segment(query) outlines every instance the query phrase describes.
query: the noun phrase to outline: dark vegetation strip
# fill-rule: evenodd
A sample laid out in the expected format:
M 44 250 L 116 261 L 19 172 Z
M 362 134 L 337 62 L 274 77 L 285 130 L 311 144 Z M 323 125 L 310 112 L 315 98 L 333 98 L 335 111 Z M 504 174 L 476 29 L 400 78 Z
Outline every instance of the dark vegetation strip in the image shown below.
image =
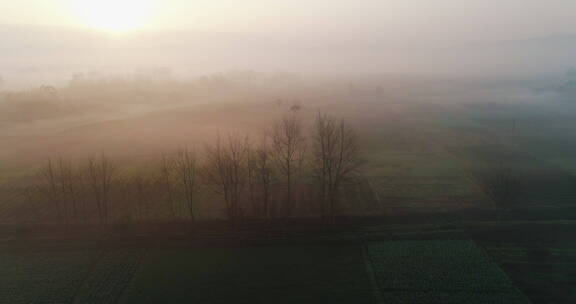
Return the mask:
M 372 287 L 374 292 L 374 296 L 378 304 L 382 304 L 385 303 L 381 293 L 383 289 L 380 285 L 380 281 L 377 276 L 377 272 L 374 269 L 374 262 L 370 253 L 368 249 L 366 240 L 362 232 L 357 232 L 357 236 L 362 240 L 362 245 L 361 245 L 364 263 L 366 267 L 366 271 L 370 281 Z

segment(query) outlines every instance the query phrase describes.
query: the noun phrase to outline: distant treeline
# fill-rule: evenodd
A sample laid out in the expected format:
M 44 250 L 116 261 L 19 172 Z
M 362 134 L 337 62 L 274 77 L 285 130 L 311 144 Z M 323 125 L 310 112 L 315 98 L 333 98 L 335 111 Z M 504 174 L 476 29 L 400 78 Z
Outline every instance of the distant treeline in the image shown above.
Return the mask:
M 147 170 L 136 173 L 130 173 L 104 154 L 80 161 L 74 161 L 64 158 L 49 159 L 38 172 L 32 183 L 24 189 L 26 200 L 19 207 L 18 216 L 21 222 L 72 224 L 85 223 L 105 225 L 123 222 L 186 221 L 193 223 L 199 219 L 198 205 L 206 193 L 216 194 L 219 199 L 214 201 L 227 220 L 234 224 L 245 219 L 257 219 L 267 222 L 277 219 L 301 216 L 316 216 L 326 224 L 332 223 L 339 210 L 339 203 L 343 189 L 356 175 L 359 164 L 357 140 L 353 130 L 346 121 L 324 113 L 319 113 L 309 127 L 305 129 L 300 113 L 300 107 L 296 105 L 280 119 L 271 124 L 261 136 L 237 135 L 231 134 L 220 136 L 213 142 L 198 150 L 185 148 L 159 156 L 145 165 Z
M 111 110 L 110 106 L 127 105 L 147 105 L 162 106 L 201 103 L 254 102 L 275 100 L 280 103 L 284 100 L 298 100 L 305 96 L 316 96 L 320 94 L 334 94 L 344 96 L 352 94 L 367 94 L 381 97 L 383 90 L 382 86 L 378 81 L 374 83 L 363 80 L 364 84 L 355 84 L 352 80 L 340 79 L 324 79 L 299 76 L 295 74 L 281 73 L 268 74 L 251 71 L 239 71 L 206 75 L 189 79 L 179 79 L 173 75 L 169 69 L 153 69 L 155 70 L 138 73 L 111 75 L 106 76 L 98 73 L 80 73 L 73 75 L 67 85 L 59 86 L 44 85 L 23 90 L 0 90 L 0 122 L 18 122 L 82 114 L 92 114 Z
M 59 87 L 44 85 L 23 90 L 10 90 L 0 91 L 0 122 L 22 122 L 50 118 L 55 118 L 81 114 L 92 114 L 100 112 L 110 106 L 142 104 L 171 105 L 182 103 L 203 103 L 215 101 L 242 100 L 248 97 L 253 98 L 257 95 L 275 95 L 271 91 L 278 92 L 284 96 L 288 94 L 289 90 L 281 90 L 286 85 L 295 83 L 295 77 L 287 75 L 265 76 L 251 71 L 208 75 L 185 81 L 178 80 L 172 76 L 169 70 L 159 69 L 150 72 L 107 76 L 96 73 L 81 73 L 75 74 L 66 86 Z

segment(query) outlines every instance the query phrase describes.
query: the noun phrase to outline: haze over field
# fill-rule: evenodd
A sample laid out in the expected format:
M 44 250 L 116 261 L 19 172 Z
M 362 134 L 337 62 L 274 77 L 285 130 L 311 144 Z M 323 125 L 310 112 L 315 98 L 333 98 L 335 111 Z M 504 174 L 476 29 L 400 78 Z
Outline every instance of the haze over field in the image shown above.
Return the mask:
M 365 171 L 377 177 L 407 175 L 405 183 L 428 184 L 413 178 L 410 167 L 432 155 L 445 165 L 456 192 L 463 197 L 475 191 L 460 180 L 472 167 L 455 161 L 451 157 L 476 161 L 487 154 L 505 152 L 477 152 L 478 146 L 514 148 L 506 140 L 531 146 L 541 139 L 527 131 L 538 121 L 566 121 L 576 89 L 573 54 L 576 50 L 576 24 L 571 13 L 576 3 L 558 0 L 544 2 L 509 0 L 495 2 L 443 0 L 390 1 L 276 1 L 246 0 L 240 5 L 231 1 L 66 1 L 25 0 L 0 2 L 0 139 L 5 147 L 0 152 L 0 160 L 11 169 L 0 172 L 0 176 L 17 184 L 33 177 L 32 171 L 48 158 L 57 156 L 81 159 L 101 152 L 123 160 L 150 158 L 188 145 L 200 150 L 221 135 L 236 132 L 258 138 L 288 112 L 300 113 L 304 129 L 313 129 L 314 114 L 326 110 L 353 123 L 363 143 L 363 161 L 377 160 L 383 163 Z M 530 152 L 557 169 L 559 163 L 571 163 L 567 138 L 556 135 L 566 131 L 545 126 L 545 139 L 554 138 L 555 154 Z M 519 124 L 513 140 L 498 132 L 502 126 Z
M 576 123 L 576 1 L 567 0 L 107 0 L 0 0 L 0 303 L 426 303 L 576 303 Z

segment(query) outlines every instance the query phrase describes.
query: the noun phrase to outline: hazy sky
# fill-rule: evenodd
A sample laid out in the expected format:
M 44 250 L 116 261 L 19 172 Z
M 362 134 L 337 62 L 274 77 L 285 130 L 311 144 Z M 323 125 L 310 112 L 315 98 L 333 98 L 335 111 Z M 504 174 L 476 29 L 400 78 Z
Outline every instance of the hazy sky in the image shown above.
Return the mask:
M 571 34 L 576 32 L 576 1 L 572 0 L 192 0 L 0 0 L 0 24 L 18 24 L 102 28 L 123 26 L 137 29 L 158 30 L 170 29 L 233 32 L 249 32 L 303 34 L 379 36 L 398 43 L 439 42 L 466 42 L 517 39 L 554 35 Z
M 504 74 L 527 75 L 546 73 L 556 75 L 575 65 L 576 37 L 576 0 L 0 0 L 0 69 L 5 85 L 16 86 L 50 82 L 54 79 L 68 80 L 74 72 L 97 71 L 104 74 L 153 67 L 170 67 L 184 75 L 195 75 L 233 70 L 316 72 L 329 74 L 350 73 L 479 74 Z

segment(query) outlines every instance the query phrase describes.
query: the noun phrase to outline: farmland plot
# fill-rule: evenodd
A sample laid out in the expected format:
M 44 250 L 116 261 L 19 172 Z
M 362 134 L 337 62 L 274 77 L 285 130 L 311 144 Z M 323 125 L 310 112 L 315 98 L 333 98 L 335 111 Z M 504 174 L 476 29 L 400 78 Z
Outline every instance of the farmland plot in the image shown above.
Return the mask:
M 562 238 L 555 243 L 542 243 L 538 241 L 518 243 L 508 242 L 487 244 L 487 249 L 499 262 L 502 267 L 526 294 L 536 303 L 576 303 L 576 295 L 573 290 L 576 285 L 576 243 L 572 241 L 572 237 Z
M 17 251 L 0 253 L 0 303 L 117 303 L 136 272 L 142 259 L 143 251 L 135 249 L 123 249 L 103 252 L 99 250 L 83 250 L 73 251 L 57 250 L 21 252 Z
M 138 268 L 142 259 L 143 254 L 143 250 L 135 249 L 125 249 L 121 250 L 114 250 L 107 252 L 100 258 L 92 271 L 85 281 L 75 298 L 75 303 L 84 303 L 88 304 L 105 303 L 117 303 L 122 295 L 123 292 L 129 284 Z
M 97 257 L 97 252 L 81 251 L 68 251 L 66 252 L 12 252 L 0 253 L 0 303 L 71 303 L 75 292 L 80 285 L 82 280 L 87 274 L 91 264 Z
M 499 269 L 474 242 L 460 240 L 448 240 L 444 241 L 408 241 L 386 242 L 372 242 L 367 245 L 369 257 L 374 266 L 376 280 L 382 292 L 382 296 L 385 303 L 529 303 L 528 299 L 515 287 L 503 271 Z
M 373 289 L 366 271 L 361 248 L 357 246 L 274 246 L 264 247 L 226 248 L 183 248 L 167 250 L 152 250 L 146 255 L 141 270 L 135 278 L 126 295 L 126 303 L 276 303 L 343 303 L 366 304 L 375 303 Z
M 398 208 L 403 209 L 407 208 L 438 209 L 438 207 L 455 208 L 467 206 L 485 201 L 485 197 L 474 185 L 470 183 L 466 169 L 456 157 L 446 149 L 447 143 L 439 143 L 428 140 L 422 139 L 426 146 L 424 150 L 413 150 L 409 149 L 395 150 L 388 146 L 376 147 L 364 156 L 369 160 L 370 165 L 363 173 L 371 182 L 372 189 L 376 192 L 380 199 L 382 204 L 389 208 Z

